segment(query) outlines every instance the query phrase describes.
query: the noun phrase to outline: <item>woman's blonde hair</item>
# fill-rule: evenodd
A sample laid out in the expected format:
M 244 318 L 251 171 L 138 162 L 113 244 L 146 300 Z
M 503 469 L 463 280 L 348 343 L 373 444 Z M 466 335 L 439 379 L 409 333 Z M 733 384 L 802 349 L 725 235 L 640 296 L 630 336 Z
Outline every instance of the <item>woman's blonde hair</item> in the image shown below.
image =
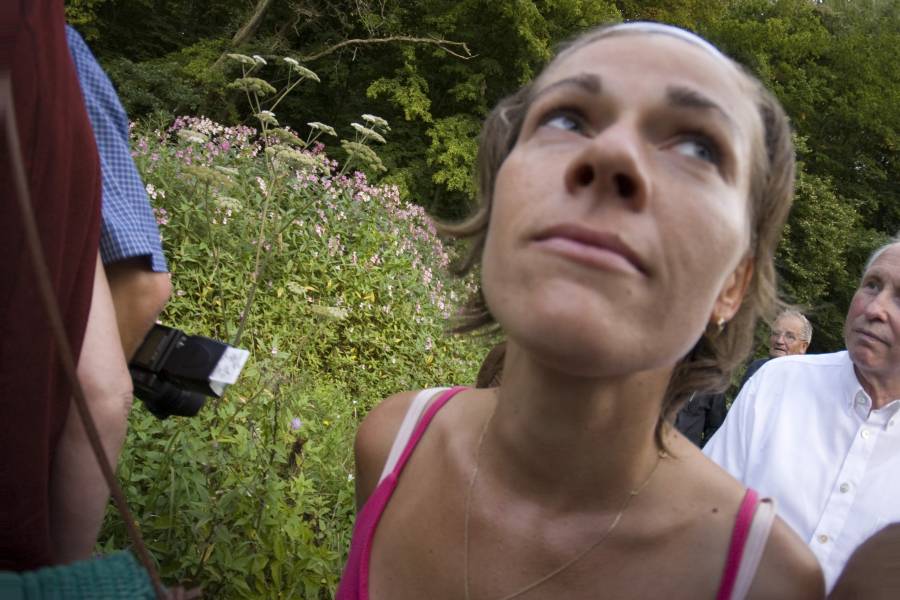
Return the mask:
M 750 246 L 747 254 L 752 257 L 754 270 L 743 302 L 737 314 L 721 329 L 711 324 L 697 343 L 677 364 L 662 403 L 659 423 L 656 430 L 656 442 L 663 447 L 664 424 L 671 421 L 679 408 L 693 393 L 720 392 L 727 387 L 734 369 L 744 361 L 751 350 L 754 330 L 759 317 L 771 318 L 778 306 L 774 254 L 792 202 L 795 170 L 795 156 L 788 119 L 778 100 L 745 68 L 714 49 L 709 43 L 686 31 L 651 23 L 645 29 L 630 24 L 599 27 L 576 37 L 562 48 L 544 70 L 553 65 L 560 57 L 608 36 L 679 32 L 676 36 L 687 41 L 697 40 L 733 66 L 742 75 L 749 93 L 753 95 L 762 126 L 761 142 L 754 143 L 749 196 Z M 499 102 L 487 118 L 481 132 L 476 167 L 476 176 L 479 205 L 473 215 L 462 223 L 442 226 L 443 232 L 454 237 L 468 239 L 471 243 L 468 255 L 453 268 L 462 277 L 479 266 L 490 219 L 495 180 L 500 167 L 515 145 L 535 90 L 533 81 Z M 479 284 L 463 309 L 453 330 L 458 333 L 498 328 L 486 304 Z

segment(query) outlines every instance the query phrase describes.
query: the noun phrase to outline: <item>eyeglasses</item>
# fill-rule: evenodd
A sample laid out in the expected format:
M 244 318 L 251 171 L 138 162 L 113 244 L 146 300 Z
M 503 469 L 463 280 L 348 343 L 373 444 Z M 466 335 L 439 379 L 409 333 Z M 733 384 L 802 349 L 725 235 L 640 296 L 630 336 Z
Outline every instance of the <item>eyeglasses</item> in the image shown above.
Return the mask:
M 787 331 L 781 331 L 773 330 L 771 334 L 771 339 L 776 340 L 782 338 L 789 343 L 793 343 L 799 339 L 798 336 L 791 332 Z

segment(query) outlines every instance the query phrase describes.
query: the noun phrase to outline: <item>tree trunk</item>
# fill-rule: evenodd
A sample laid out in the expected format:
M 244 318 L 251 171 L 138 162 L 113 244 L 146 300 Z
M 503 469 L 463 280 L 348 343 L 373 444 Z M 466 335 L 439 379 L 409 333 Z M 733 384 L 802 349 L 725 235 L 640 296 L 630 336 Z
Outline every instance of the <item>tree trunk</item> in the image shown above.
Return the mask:
M 249 19 L 232 38 L 231 43 L 232 47 L 238 47 L 251 39 L 255 34 L 266 12 L 273 2 L 273 0 L 258 0 L 255 8 Z

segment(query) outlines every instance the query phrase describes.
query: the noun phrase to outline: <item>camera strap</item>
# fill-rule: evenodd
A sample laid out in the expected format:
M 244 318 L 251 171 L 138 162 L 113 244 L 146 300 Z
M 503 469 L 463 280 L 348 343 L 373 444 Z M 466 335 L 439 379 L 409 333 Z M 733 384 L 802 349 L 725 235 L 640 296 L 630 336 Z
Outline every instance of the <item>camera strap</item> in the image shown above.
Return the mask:
M 0 125 L 5 131 L 4 140 L 9 150 L 11 172 L 14 188 L 11 194 L 16 196 L 21 216 L 28 252 L 37 281 L 38 289 L 59 353 L 60 362 L 72 389 L 73 399 L 104 478 L 108 485 L 116 507 L 122 519 L 139 560 L 149 575 L 156 595 L 159 600 L 187 599 L 201 597 L 199 588 L 187 591 L 181 588 L 165 589 L 126 501 L 113 469 L 103 449 L 98 431 L 87 404 L 83 390 L 76 374 L 76 365 L 50 279 L 39 236 L 30 196 L 18 134 L 11 77 L 8 71 L 4 70 L 0 74 Z

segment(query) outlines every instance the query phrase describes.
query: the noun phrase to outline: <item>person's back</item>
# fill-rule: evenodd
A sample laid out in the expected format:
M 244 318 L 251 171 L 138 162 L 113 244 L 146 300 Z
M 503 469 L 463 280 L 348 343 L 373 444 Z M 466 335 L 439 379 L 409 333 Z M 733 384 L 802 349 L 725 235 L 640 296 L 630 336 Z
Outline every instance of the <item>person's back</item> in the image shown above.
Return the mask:
M 682 407 L 676 416 L 674 423 L 675 428 L 697 446 L 701 447 L 708 441 L 723 422 L 727 412 L 724 392 L 713 394 L 693 394 Z

